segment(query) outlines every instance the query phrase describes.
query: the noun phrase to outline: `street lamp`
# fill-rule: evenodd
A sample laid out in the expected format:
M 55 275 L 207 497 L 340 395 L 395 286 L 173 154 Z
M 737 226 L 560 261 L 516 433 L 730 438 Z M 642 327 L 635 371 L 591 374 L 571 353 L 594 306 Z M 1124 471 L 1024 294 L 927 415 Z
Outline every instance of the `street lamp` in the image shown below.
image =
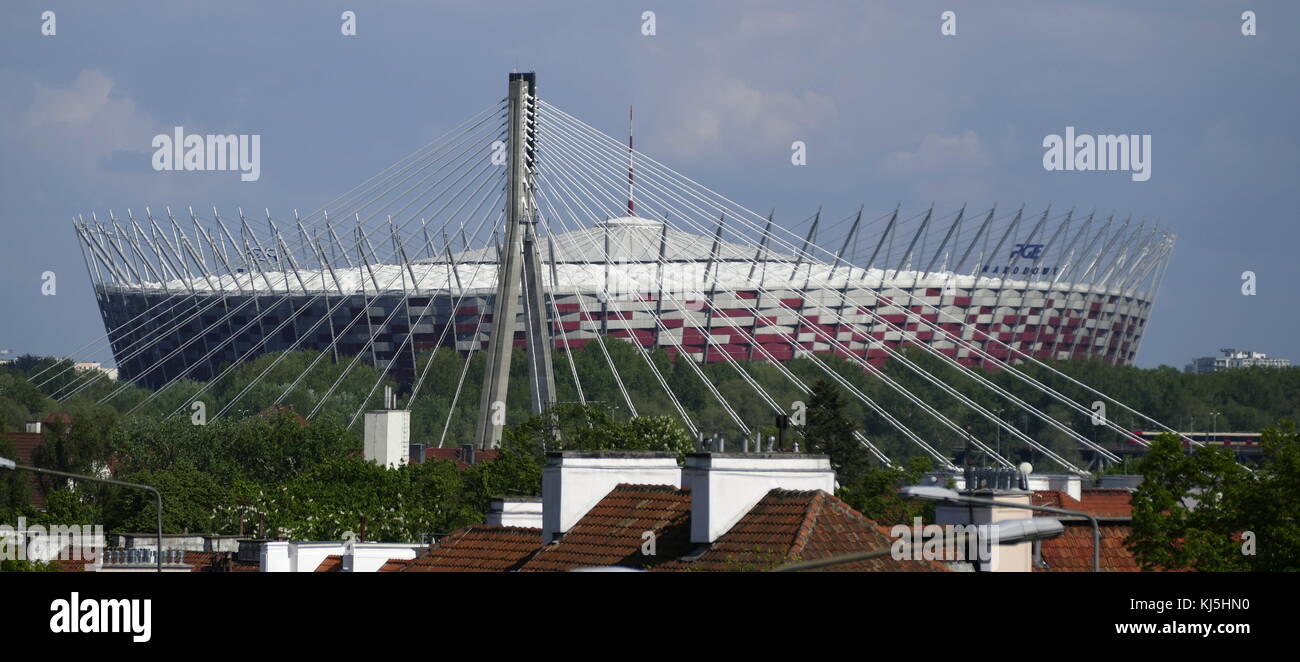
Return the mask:
M 1212 417 L 1212 436 L 1217 438 L 1217 417 L 1222 414 L 1219 412 L 1210 412 L 1210 416 Z
M 1100 572 L 1100 529 L 1096 517 L 1089 513 L 1045 506 L 1039 506 L 1011 503 L 988 499 L 964 496 L 951 489 L 935 486 L 908 486 L 899 489 L 899 496 L 904 499 L 924 501 L 952 505 L 978 505 L 1006 507 L 1085 517 L 1090 521 L 1093 529 L 1093 564 L 1094 572 Z
M 1002 424 L 1002 417 L 1003 409 L 1000 408 L 996 410 L 998 417 L 999 423 L 996 427 L 996 443 L 997 455 L 1001 458 L 1000 449 L 1000 435 Z
M 161 496 L 157 489 L 151 486 L 83 475 L 17 464 L 14 460 L 0 457 L 0 469 L 21 470 L 73 479 L 121 486 L 149 491 L 155 496 L 157 507 L 157 536 L 156 541 L 157 547 L 155 556 L 158 572 L 162 573 L 162 503 Z
M 998 545 L 1003 546 L 1054 538 L 1061 535 L 1065 528 L 1059 520 L 1039 517 L 1004 521 L 993 524 Z M 883 557 L 892 553 L 895 546 L 891 545 L 862 552 L 809 561 L 790 563 L 777 567 L 772 571 L 779 572 L 808 570 Z M 962 538 L 956 543 L 958 548 L 966 545 L 966 534 L 959 534 Z M 912 543 L 908 542 L 905 546 L 910 551 Z

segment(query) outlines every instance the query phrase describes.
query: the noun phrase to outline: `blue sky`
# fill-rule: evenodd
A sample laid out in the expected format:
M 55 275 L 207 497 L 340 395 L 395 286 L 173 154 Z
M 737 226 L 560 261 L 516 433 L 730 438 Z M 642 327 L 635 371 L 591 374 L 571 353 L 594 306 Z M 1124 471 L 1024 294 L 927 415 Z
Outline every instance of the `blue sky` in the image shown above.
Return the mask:
M 0 274 L 0 347 L 19 353 L 64 354 L 104 334 L 70 222 L 73 215 L 150 207 L 311 210 L 504 96 L 510 70 L 536 70 L 542 97 L 614 136 L 624 132 L 628 103 L 637 107 L 637 148 L 743 204 L 794 223 L 824 205 L 830 217 L 927 205 L 1078 208 L 1155 220 L 1180 236 L 1137 362 L 1176 365 L 1229 346 L 1300 360 L 1295 331 L 1299 326 L 1300 154 L 1300 5 L 1288 2 L 808 2 L 447 2 L 10 2 L 0 29 Z M 261 178 L 245 183 L 234 173 L 157 173 L 150 168 L 152 137 L 180 124 L 189 132 L 261 134 Z M 1083 133 L 1152 134 L 1152 179 L 1134 183 L 1126 173 L 1044 171 L 1043 136 L 1063 133 L 1067 125 Z M 343 10 L 357 12 L 357 36 L 344 37 L 339 30 Z M 1258 36 L 1241 36 L 1242 10 L 1256 11 Z M 806 142 L 808 166 L 791 166 L 790 143 Z M 957 36 L 940 35 L 941 12 L 957 14 Z M 41 296 L 41 273 L 57 273 L 57 296 Z M 55 11 L 57 35 L 41 36 L 41 12 Z M 1241 295 L 1241 273 L 1256 272 L 1257 295 Z M 641 35 L 642 11 L 655 11 L 656 35 Z

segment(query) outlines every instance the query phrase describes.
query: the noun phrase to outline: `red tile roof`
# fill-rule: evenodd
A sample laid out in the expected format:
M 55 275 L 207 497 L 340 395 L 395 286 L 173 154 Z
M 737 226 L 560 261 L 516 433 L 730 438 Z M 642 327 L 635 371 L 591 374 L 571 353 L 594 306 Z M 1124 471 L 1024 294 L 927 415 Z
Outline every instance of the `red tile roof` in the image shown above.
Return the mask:
M 456 531 L 436 543 L 409 562 L 399 572 L 427 572 L 466 571 L 497 572 L 515 570 L 540 548 L 541 542 L 541 533 L 539 529 L 485 525 L 474 525 Z
M 58 559 L 53 562 L 57 565 L 60 572 L 84 572 L 87 565 L 92 565 L 95 561 L 94 557 L 90 558 L 74 560 L 66 559 Z
M 667 485 L 642 485 L 620 484 L 599 502 L 556 542 L 546 546 L 522 567 L 522 571 L 566 571 L 582 567 L 618 566 L 646 568 L 674 560 L 690 551 L 690 491 Z M 653 532 L 655 553 L 652 557 L 641 552 L 648 539 L 643 535 L 648 531 Z
M 1098 517 L 1132 517 L 1131 491 L 1125 488 L 1083 488 L 1081 492 L 1082 500 L 1076 500 L 1063 491 L 1047 490 L 1037 490 L 1033 492 L 1033 504 L 1087 512 Z M 1039 515 L 1050 515 L 1046 513 L 1035 513 Z
M 809 561 L 891 546 L 894 541 L 887 531 L 836 497 L 823 491 L 794 491 L 773 489 L 727 532 L 717 539 L 704 554 L 694 561 L 682 561 L 664 569 L 722 571 L 767 570 L 791 561 Z M 947 571 L 942 564 L 930 561 L 901 561 L 884 557 L 875 559 L 831 566 L 824 569 L 835 571 Z
M 62 412 L 53 412 L 45 417 L 42 421 L 44 423 L 60 423 L 64 425 L 70 425 L 72 422 L 71 416 L 66 413 Z
M 343 564 L 343 556 L 339 555 L 328 555 L 316 569 L 315 572 L 342 572 Z M 413 561 L 410 559 L 389 559 L 376 571 L 381 572 L 392 572 L 399 571 Z
M 310 423 L 290 405 L 280 404 L 276 404 L 258 413 L 257 417 L 269 420 L 274 421 L 286 416 L 300 427 L 307 427 Z
M 464 469 L 470 466 L 465 460 L 463 451 L 458 448 L 425 448 L 424 461 L 435 459 L 445 460 L 455 463 L 458 469 Z M 475 463 L 495 461 L 501 451 L 492 449 L 476 449 L 474 453 Z
M 1041 543 L 1040 555 L 1046 567 L 1039 567 L 1035 563 L 1034 572 L 1090 572 L 1093 568 L 1093 529 L 1087 522 L 1068 522 L 1062 535 L 1056 538 L 1045 540 Z M 1140 568 L 1135 558 L 1124 544 L 1133 529 L 1129 525 L 1103 524 L 1100 526 L 1101 542 L 1100 568 L 1104 572 L 1139 572 Z
M 231 552 L 194 552 L 186 551 L 184 557 L 185 563 L 193 565 L 193 572 L 260 572 L 260 563 L 243 563 L 239 561 L 237 553 Z
M 15 459 L 17 463 L 29 466 L 34 466 L 33 458 L 37 449 L 42 445 L 44 437 L 42 433 L 13 432 L 4 434 L 5 438 L 13 442 Z M 32 477 L 29 481 L 31 504 L 37 508 L 43 508 L 45 504 L 45 492 L 41 481 L 33 474 L 26 474 Z
M 183 562 L 192 566 L 192 572 L 212 572 L 212 567 L 224 559 L 227 553 L 217 552 L 202 552 L 186 551 L 183 555 Z
M 1105 517 L 1132 517 L 1131 490 L 1124 488 L 1083 488 L 1081 493 L 1084 509 L 1096 516 Z
M 340 555 L 328 555 L 315 570 L 314 572 L 341 572 L 343 564 L 343 557 Z

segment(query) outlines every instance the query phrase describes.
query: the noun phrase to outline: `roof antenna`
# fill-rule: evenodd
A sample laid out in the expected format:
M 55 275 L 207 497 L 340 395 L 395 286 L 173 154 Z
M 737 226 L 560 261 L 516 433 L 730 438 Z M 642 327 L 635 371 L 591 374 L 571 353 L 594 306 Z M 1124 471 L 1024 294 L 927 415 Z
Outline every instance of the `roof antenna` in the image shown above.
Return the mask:
M 635 217 L 633 187 L 634 182 L 633 151 L 633 106 L 629 104 L 629 124 L 628 153 L 629 157 L 628 176 L 628 216 Z

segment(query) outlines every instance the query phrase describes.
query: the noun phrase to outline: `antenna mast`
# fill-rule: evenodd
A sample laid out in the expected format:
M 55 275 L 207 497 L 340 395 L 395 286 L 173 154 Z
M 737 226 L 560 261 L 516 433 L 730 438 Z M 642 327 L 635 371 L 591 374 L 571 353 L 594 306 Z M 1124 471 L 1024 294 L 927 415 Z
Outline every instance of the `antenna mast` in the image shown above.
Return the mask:
M 628 163 L 628 216 L 635 216 L 633 187 L 634 181 L 634 165 L 633 161 L 634 157 L 633 144 L 633 106 L 629 105 L 629 126 L 628 149 L 629 162 Z

